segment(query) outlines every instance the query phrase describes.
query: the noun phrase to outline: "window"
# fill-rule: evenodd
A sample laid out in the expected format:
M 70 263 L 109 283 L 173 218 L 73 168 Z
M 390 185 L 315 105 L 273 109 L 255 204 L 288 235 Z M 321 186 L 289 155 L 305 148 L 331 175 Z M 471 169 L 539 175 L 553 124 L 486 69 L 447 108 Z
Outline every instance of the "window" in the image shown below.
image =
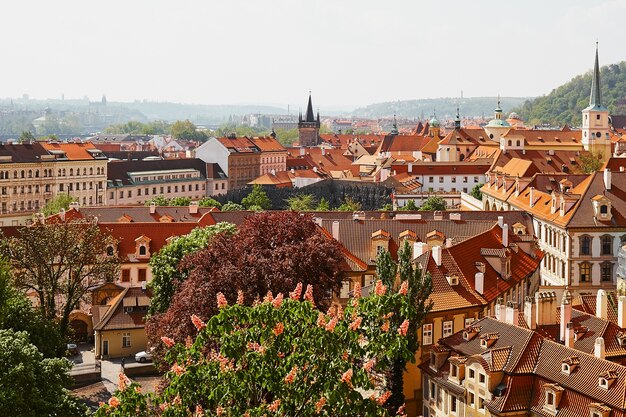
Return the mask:
M 479 383 L 484 384 L 486 379 L 486 378 L 485 374 L 481 373 L 479 373 Z
M 474 378 L 475 380 L 475 370 L 473 369 L 469 369 L 469 378 L 473 380 Z
M 478 183 L 479 181 L 479 177 L 475 176 L 474 179 L 474 183 Z
M 435 400 L 436 398 L 436 387 L 434 382 L 430 382 L 430 398 L 431 400 Z
M 467 327 L 471 325 L 475 320 L 476 319 L 469 317 L 471 318 L 465 318 L 464 322 L 464 326 Z
M 111 245 L 110 245 L 106 247 L 107 256 L 114 256 L 115 251 L 113 246 Z
M 144 268 L 140 268 L 139 270 L 138 268 L 138 281 L 141 282 L 146 281 L 146 271 L 148 271 Z
M 124 282 L 130 282 L 130 269 L 122 269 L 122 274 L 121 281 Z
M 612 281 L 612 270 L 613 264 L 609 262 L 605 262 L 601 264 L 601 281 L 603 281 L 607 282 Z
M 471 392 L 469 394 L 469 402 L 470 406 L 474 407 L 475 405 L 475 394 Z
M 579 268 L 580 270 L 580 281 L 583 282 L 589 282 L 591 279 L 591 264 L 587 262 L 582 262 L 584 263 L 581 263 Z
M 480 410 L 484 410 L 485 406 L 484 408 L 484 403 L 485 399 L 481 397 L 479 397 L 478 407 Z
M 602 247 L 602 255 L 612 255 L 612 251 L 613 237 L 609 235 L 605 235 L 601 237 Z
M 458 366 L 456 365 L 451 365 L 450 368 L 450 376 L 456 378 L 458 378 Z
M 547 392 L 546 399 L 546 404 L 550 406 L 554 406 L 554 399 L 555 401 L 554 394 L 551 392 Z
M 450 410 L 452 413 L 456 413 L 457 411 L 457 400 L 456 396 L 450 396 Z
M 468 177 L 466 176 L 464 177 L 463 178 L 463 183 L 467 183 L 468 181 Z
M 127 348 L 131 347 L 131 337 L 129 332 L 125 333 L 123 333 L 122 342 L 122 346 L 123 348 Z
M 445 177 L 441 176 L 439 178 L 439 183 L 443 183 L 444 182 L 444 178 Z
M 432 343 L 433 331 L 433 324 L 431 323 L 429 324 L 424 324 L 422 327 L 423 331 L 422 344 L 425 345 L 431 345 Z
M 139 248 L 139 255 L 142 256 L 146 256 L 147 252 L 146 246 L 145 245 L 141 245 Z
M 444 338 L 452 335 L 453 331 L 453 321 L 446 321 L 444 322 L 443 323 L 443 336 Z
M 456 183 L 456 176 L 452 176 L 452 183 Z
M 591 253 L 591 237 L 589 236 L 582 236 L 580 239 L 580 255 L 590 255 Z

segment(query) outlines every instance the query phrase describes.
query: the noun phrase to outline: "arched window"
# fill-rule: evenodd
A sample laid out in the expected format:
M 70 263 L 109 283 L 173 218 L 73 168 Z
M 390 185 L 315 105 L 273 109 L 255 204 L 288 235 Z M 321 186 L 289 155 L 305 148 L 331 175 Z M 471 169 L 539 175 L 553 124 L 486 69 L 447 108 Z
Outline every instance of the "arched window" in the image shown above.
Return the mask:
M 613 237 L 610 235 L 605 235 L 601 237 L 601 241 L 602 245 L 601 244 L 602 249 L 601 254 L 604 255 L 612 255 L 612 253 Z
M 605 282 L 612 281 L 612 276 L 613 264 L 610 262 L 605 262 L 601 264 L 601 281 Z
M 25 178 L 25 172 L 23 169 L 21 172 L 21 178 Z
M 73 168 L 70 168 L 69 172 L 69 176 L 73 176 Z
M 591 253 L 591 237 L 587 235 L 585 235 L 580 237 L 580 255 L 590 255 Z
M 145 245 L 141 245 L 139 248 L 139 255 L 142 256 L 146 256 L 147 252 L 146 246 Z
M 519 147 L 521 144 L 520 140 L 517 140 L 516 142 L 516 146 Z
M 93 167 L 90 167 L 90 172 L 89 170 L 91 176 L 92 174 L 93 176 Z
M 591 264 L 588 262 L 584 262 L 579 265 L 580 274 L 580 281 L 583 282 L 590 282 L 591 278 Z

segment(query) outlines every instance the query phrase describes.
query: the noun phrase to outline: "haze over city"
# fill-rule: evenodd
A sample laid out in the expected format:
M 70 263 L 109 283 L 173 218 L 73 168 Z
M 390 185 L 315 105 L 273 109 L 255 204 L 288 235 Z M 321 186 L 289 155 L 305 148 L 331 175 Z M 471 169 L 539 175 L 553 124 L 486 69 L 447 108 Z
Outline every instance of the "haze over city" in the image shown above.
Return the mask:
M 34 98 L 99 98 L 105 93 L 110 101 L 146 100 L 210 104 L 232 104 L 255 103 L 301 106 L 308 91 L 312 90 L 318 106 L 359 106 L 376 102 L 432 97 L 479 96 L 539 96 L 579 74 L 590 70 L 596 40 L 600 41 L 601 65 L 623 61 L 623 25 L 606 23 L 626 12 L 625 0 L 600 1 L 452 2 L 443 7 L 439 1 L 290 1 L 286 0 L 209 2 L 199 1 L 170 2 L 157 0 L 90 2 L 67 0 L 54 2 L 30 1 L 15 2 L 3 12 L 3 76 L 0 82 L 0 97 L 18 97 L 25 93 Z

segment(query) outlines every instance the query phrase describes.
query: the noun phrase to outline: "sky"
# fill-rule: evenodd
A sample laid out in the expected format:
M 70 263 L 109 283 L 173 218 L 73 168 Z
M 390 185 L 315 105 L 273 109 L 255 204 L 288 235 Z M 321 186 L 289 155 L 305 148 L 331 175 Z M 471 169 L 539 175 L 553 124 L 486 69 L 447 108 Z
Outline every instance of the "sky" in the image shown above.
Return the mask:
M 539 0 L 511 1 L 463 0 L 305 0 L 23 0 L 4 3 L 0 28 L 1 50 L 0 97 L 19 97 L 27 93 L 33 98 L 89 98 L 97 101 L 105 93 L 109 101 L 147 100 L 205 104 L 270 104 L 304 108 L 310 90 L 316 107 L 357 106 L 378 102 L 422 98 L 476 96 L 536 96 L 549 93 L 553 88 L 592 68 L 596 39 L 599 43 L 601 66 L 626 60 L 623 17 L 626 13 L 626 0 Z

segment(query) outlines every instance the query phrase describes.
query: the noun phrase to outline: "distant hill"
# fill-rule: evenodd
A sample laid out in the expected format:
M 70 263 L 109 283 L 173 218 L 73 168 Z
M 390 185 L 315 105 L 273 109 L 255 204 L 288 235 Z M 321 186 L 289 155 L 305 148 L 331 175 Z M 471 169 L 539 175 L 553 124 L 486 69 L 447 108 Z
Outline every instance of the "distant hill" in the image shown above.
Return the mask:
M 577 76 L 567 83 L 553 90 L 548 95 L 529 100 L 515 110 L 529 125 L 544 123 L 556 125 L 568 124 L 574 126 L 579 126 L 581 121 L 581 110 L 588 106 L 592 79 L 592 72 L 590 71 L 582 75 Z M 626 114 L 626 62 L 602 67 L 600 71 L 601 77 L 601 91 L 603 104 L 608 107 L 610 114 Z
M 406 118 L 427 118 L 432 116 L 434 109 L 438 117 L 443 119 L 455 117 L 457 105 L 459 106 L 462 117 L 479 117 L 481 116 L 490 117 L 493 113 L 497 103 L 497 97 L 473 97 L 471 98 L 442 98 L 409 100 L 379 103 L 373 104 L 357 109 L 352 112 L 352 116 L 367 117 L 387 117 L 395 114 L 399 117 Z M 501 107 L 508 113 L 512 108 L 521 106 L 529 97 L 501 97 Z

